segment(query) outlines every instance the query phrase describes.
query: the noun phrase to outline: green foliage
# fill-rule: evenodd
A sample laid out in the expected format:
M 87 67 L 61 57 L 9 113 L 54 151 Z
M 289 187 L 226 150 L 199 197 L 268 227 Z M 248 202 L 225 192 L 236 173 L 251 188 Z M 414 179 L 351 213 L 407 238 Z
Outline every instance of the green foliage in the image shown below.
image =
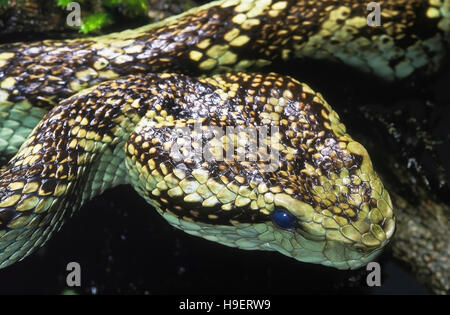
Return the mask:
M 85 3 L 81 7 L 84 16 L 82 18 L 82 25 L 80 28 L 80 32 L 86 34 L 104 27 L 113 23 L 114 22 L 112 17 L 115 10 L 120 7 L 123 14 L 130 17 L 145 16 L 147 11 L 147 4 L 146 0 L 102 0 L 99 5 L 94 5 L 95 0 L 75 0 L 79 3 Z M 70 2 L 75 1 L 73 0 L 55 0 L 58 6 L 65 9 Z M 83 7 L 88 8 L 96 7 L 96 11 L 90 12 L 83 11 Z M 11 1 L 9 0 L 0 0 L 0 4 L 3 1 Z
M 5 7 L 9 5 L 10 1 L 11 0 L 0 0 L 0 7 Z
M 69 3 L 75 1 L 73 0 L 56 0 L 58 6 L 61 7 L 65 9 Z M 79 2 L 83 2 L 81 1 L 76 1 Z
M 112 23 L 112 20 L 108 13 L 104 12 L 98 12 L 100 13 L 95 13 L 84 18 L 83 17 L 83 22 L 80 28 L 80 32 L 86 34 L 95 30 L 97 30 Z

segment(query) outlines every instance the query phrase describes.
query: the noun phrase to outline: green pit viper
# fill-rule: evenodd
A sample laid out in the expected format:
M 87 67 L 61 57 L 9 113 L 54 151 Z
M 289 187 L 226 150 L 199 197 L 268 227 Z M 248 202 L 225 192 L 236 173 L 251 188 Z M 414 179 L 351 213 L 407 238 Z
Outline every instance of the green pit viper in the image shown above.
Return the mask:
M 226 0 L 212 2 L 163 21 L 136 29 L 97 37 L 69 40 L 46 40 L 37 42 L 4 44 L 0 48 L 0 150 L 3 160 L 10 159 L 0 172 L 0 269 L 28 256 L 45 243 L 83 203 L 114 185 L 129 184 L 172 225 L 190 234 L 226 245 L 245 249 L 274 250 L 304 262 L 318 263 L 342 269 L 355 269 L 370 262 L 391 239 L 395 229 L 395 219 L 389 195 L 375 172 L 366 149 L 351 137 L 321 94 L 292 78 L 273 73 L 254 73 L 277 60 L 297 58 L 324 59 L 341 62 L 390 81 L 404 78 L 416 73 L 436 71 L 446 55 L 450 28 L 450 0 L 380 0 L 381 26 L 367 26 L 367 3 L 362 1 L 260 0 Z M 223 139 L 207 151 L 214 157 L 229 149 L 237 151 L 241 138 L 252 144 L 257 139 L 247 132 L 216 138 L 211 132 L 212 126 L 219 130 L 251 126 L 278 127 L 267 139 L 279 153 L 275 169 L 265 168 L 264 152 L 253 152 L 255 159 L 238 160 L 236 151 L 229 159 L 196 159 L 184 154 L 175 156 L 172 149 L 178 145 L 196 151 L 199 143 L 209 143 Z M 201 141 L 190 143 L 176 132 L 180 127 Z

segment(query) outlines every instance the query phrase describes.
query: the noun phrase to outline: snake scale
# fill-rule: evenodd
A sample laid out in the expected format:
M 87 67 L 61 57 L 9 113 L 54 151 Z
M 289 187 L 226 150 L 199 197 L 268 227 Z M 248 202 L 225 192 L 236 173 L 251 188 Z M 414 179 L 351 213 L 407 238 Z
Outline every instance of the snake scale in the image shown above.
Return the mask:
M 325 59 L 342 62 L 390 81 L 404 78 L 416 73 L 430 73 L 437 70 L 445 55 L 450 29 L 450 0 L 415 1 L 397 0 L 380 1 L 382 22 L 380 26 L 368 27 L 366 3 L 353 1 L 267 0 L 225 0 L 216 1 L 148 26 L 103 36 L 71 40 L 5 44 L 0 47 L 0 150 L 3 160 L 11 159 L 0 171 L 0 269 L 22 259 L 44 244 L 83 203 L 114 185 L 129 184 L 172 225 L 194 235 L 226 245 L 247 249 L 274 250 L 298 260 L 346 269 L 357 268 L 374 259 L 395 233 L 395 219 L 390 198 L 373 168 L 367 151 L 347 133 L 338 116 L 318 92 L 292 78 L 274 73 L 255 73 L 256 69 L 269 65 L 274 61 L 301 58 Z M 239 143 L 250 149 L 257 139 L 246 131 L 217 138 L 212 131 L 251 126 L 277 127 L 276 132 L 266 139 L 279 154 L 275 169 L 268 168 L 263 152 L 250 152 L 256 159 L 239 160 Z M 191 153 L 204 143 L 217 143 L 208 149 L 212 159 L 199 159 L 188 154 L 174 155 L 172 148 L 180 144 Z M 177 132 L 185 129 L 198 140 L 190 143 Z M 220 159 L 230 149 L 235 154 Z

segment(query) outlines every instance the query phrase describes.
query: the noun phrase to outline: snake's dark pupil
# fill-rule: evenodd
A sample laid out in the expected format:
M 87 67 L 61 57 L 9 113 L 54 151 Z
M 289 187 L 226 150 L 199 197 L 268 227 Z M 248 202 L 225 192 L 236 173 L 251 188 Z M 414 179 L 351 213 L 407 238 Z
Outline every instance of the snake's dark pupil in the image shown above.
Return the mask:
M 283 209 L 275 209 L 272 213 L 272 220 L 279 228 L 286 229 L 292 229 L 296 228 L 297 224 L 297 219 L 291 214 L 287 211 Z

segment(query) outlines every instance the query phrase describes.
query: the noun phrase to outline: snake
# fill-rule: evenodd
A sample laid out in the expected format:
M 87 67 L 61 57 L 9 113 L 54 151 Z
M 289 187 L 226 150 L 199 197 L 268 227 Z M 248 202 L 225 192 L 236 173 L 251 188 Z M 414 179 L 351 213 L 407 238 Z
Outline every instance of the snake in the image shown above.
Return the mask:
M 329 60 L 345 64 L 388 81 L 394 81 L 422 73 L 435 73 L 446 57 L 450 30 L 450 0 L 378 0 L 381 23 L 370 26 L 367 2 L 345 0 L 222 0 L 212 2 L 158 22 L 135 29 L 95 37 L 4 44 L 0 46 L 0 154 L 5 164 L 0 170 L 0 269 L 28 256 L 44 245 L 83 204 L 111 187 L 128 183 L 171 225 L 188 233 L 217 243 L 242 249 L 275 251 L 303 262 L 320 264 L 340 269 L 356 269 L 374 260 L 393 237 L 396 223 L 392 202 L 363 145 L 352 138 L 336 113 L 321 94 L 297 79 L 265 70 L 271 63 L 298 58 Z

